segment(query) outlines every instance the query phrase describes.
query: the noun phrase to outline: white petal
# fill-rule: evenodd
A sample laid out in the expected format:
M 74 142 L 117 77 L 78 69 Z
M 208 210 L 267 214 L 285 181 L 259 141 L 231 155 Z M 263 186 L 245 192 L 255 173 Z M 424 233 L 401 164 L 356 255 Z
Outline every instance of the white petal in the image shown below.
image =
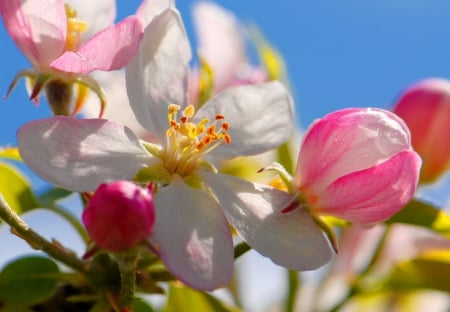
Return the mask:
M 166 9 L 170 7 L 174 7 L 174 0 L 143 0 L 136 12 L 136 15 L 143 21 L 144 27 L 150 23 L 155 17 L 161 13 Z
M 152 158 L 143 148 L 133 132 L 124 126 L 102 119 L 86 119 L 82 120 L 71 117 L 53 117 L 28 123 L 19 129 L 17 134 L 19 147 L 21 155 L 27 165 L 40 176 L 49 182 L 57 186 L 78 192 L 93 191 L 100 184 L 107 181 L 122 179 L 131 179 L 143 165 L 148 164 Z
M 126 68 L 126 78 L 127 92 L 130 99 L 130 103 L 136 117 L 143 127 L 155 134 L 160 138 L 165 138 L 165 134 L 168 127 L 167 120 L 167 109 L 169 104 L 185 105 L 187 101 L 187 83 L 188 63 L 191 57 L 189 42 L 179 13 L 173 9 L 168 9 L 159 15 L 147 26 L 136 57 Z
M 235 15 L 231 12 L 226 10 L 213 2 L 199 1 L 193 5 L 193 19 L 198 39 L 199 47 L 199 54 L 203 57 L 214 70 L 214 87 L 216 91 L 220 91 L 229 86 L 235 79 L 240 69 L 247 64 L 246 49 L 243 30 Z
M 222 144 L 214 150 L 214 154 L 224 157 L 231 157 L 258 154 L 276 148 L 288 139 L 292 132 L 294 125 L 294 111 L 292 99 L 287 89 L 279 82 L 270 82 L 259 84 L 249 85 L 230 88 L 221 93 L 203 106 L 201 108 L 195 116 L 196 121 L 205 118 L 213 119 L 216 114 L 222 114 L 229 123 L 230 127 L 229 133 L 231 137 L 231 144 Z
M 186 284 L 197 289 L 210 290 L 228 285 L 232 276 L 233 260 L 233 246 L 229 226 L 216 201 L 204 191 L 191 188 L 184 183 L 177 175 L 169 186 L 161 188 L 155 196 L 156 220 L 154 231 L 150 239 L 156 250 L 170 271 L 178 278 Z
M 288 213 L 280 213 L 293 198 L 288 194 L 265 185 L 251 183 L 229 175 L 206 173 L 202 173 L 204 178 L 217 196 L 228 220 L 249 245 L 263 255 L 269 258 L 275 263 L 290 269 L 303 271 L 316 269 L 327 263 L 331 257 L 331 249 L 323 234 L 306 211 L 301 209 L 296 209 Z

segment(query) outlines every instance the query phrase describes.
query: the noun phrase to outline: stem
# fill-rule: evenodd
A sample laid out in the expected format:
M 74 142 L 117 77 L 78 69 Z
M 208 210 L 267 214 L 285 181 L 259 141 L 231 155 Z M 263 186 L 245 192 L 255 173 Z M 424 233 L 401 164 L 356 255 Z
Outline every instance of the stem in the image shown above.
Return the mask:
M 73 214 L 61 207 L 57 205 L 48 205 L 47 207 L 43 207 L 43 209 L 46 209 L 56 213 L 57 214 L 62 217 L 72 225 L 72 226 L 80 236 L 86 245 L 88 245 L 89 239 L 89 238 L 85 229 L 83 226 Z
M 120 254 L 116 254 L 118 262 L 120 273 L 121 279 L 121 283 L 119 303 L 121 309 L 125 309 L 128 311 L 132 311 L 134 296 L 136 288 L 136 275 L 138 259 L 139 253 L 133 250 L 129 253 Z
M 62 247 L 59 243 L 55 242 L 53 243 L 47 240 L 28 226 L 9 206 L 2 195 L 0 193 L 0 218 L 2 219 L 11 226 L 11 232 L 17 236 L 23 239 L 34 249 L 43 251 L 56 260 L 63 263 L 69 267 L 81 272 L 86 272 L 87 270 L 85 263 L 76 256 L 75 253 Z
M 297 291 L 299 287 L 299 276 L 297 271 L 289 270 L 287 270 L 288 284 L 288 292 L 287 294 L 285 307 L 284 311 L 287 312 L 293 312 L 295 308 L 296 301 L 297 295 Z

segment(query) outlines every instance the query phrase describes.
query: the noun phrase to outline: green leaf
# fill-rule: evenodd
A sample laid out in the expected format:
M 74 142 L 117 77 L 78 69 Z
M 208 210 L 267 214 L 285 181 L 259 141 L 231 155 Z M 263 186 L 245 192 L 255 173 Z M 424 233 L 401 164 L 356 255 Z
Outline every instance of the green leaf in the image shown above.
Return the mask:
M 14 147 L 7 147 L 5 148 L 0 148 L 0 157 L 3 158 L 11 160 L 20 161 L 22 161 L 18 148 Z
M 450 292 L 450 261 L 449 252 L 447 251 L 447 256 L 437 257 L 429 257 L 425 256 L 402 262 L 397 265 L 393 270 L 386 282 L 388 288 L 396 290 L 407 290 L 430 289 L 447 292 Z
M 195 311 L 210 312 L 238 312 L 240 309 L 228 306 L 220 300 L 205 292 L 194 290 L 188 287 L 181 285 L 171 285 L 169 291 L 168 299 L 166 305 L 161 312 Z
M 146 302 L 143 299 L 139 298 L 135 298 L 133 304 L 133 312 L 154 312 L 154 309 Z
M 416 199 L 412 199 L 405 207 L 392 217 L 385 222 L 388 224 L 397 223 L 401 223 L 425 227 L 443 235 L 450 238 L 450 216 L 443 211 L 436 207 L 428 203 Z
M 7 305 L 9 306 L 4 306 L 0 307 L 0 312 L 32 312 L 34 311 L 26 307 L 15 306 L 11 306 Z
M 13 167 L 4 163 L 0 163 L 0 192 L 4 197 L 9 206 L 16 212 L 20 214 L 30 210 L 38 207 L 39 205 L 33 193 L 29 183 L 16 168 Z
M 57 287 L 57 278 L 59 271 L 57 264 L 49 258 L 34 256 L 20 258 L 6 265 L 0 275 L 0 300 L 7 303 L 25 306 L 33 305 L 42 302 L 52 296 Z
M 50 207 L 53 206 L 56 201 L 63 199 L 73 194 L 73 192 L 60 188 L 54 187 L 47 191 L 41 195 L 40 195 L 38 199 L 42 206 L 46 207 Z

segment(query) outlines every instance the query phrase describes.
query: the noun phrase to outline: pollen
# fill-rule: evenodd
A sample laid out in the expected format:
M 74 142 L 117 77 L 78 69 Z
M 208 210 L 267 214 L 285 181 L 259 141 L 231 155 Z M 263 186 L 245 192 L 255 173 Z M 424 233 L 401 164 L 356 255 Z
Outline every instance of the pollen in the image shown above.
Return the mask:
M 195 113 L 195 106 L 189 105 L 183 109 L 179 106 L 171 103 L 168 107 L 168 129 L 166 133 L 166 146 L 162 155 L 165 167 L 170 172 L 177 173 L 181 176 L 187 176 L 192 175 L 199 166 L 202 161 L 204 156 L 223 143 L 227 144 L 231 144 L 231 136 L 227 133 L 230 127 L 224 115 L 220 114 L 215 115 L 213 120 L 205 118 L 195 122 L 193 120 Z
M 71 8 L 68 4 L 65 4 L 65 8 L 67 19 L 67 35 L 65 45 L 65 50 L 70 51 L 76 51 L 80 47 L 82 40 L 82 35 L 88 28 L 88 23 L 84 21 L 77 18 L 77 12 Z

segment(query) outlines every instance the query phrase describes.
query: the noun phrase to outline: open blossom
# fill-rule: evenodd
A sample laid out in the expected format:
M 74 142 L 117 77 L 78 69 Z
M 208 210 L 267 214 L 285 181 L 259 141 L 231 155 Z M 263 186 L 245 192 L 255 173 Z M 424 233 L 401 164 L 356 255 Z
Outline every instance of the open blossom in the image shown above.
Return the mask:
M 91 191 L 103 182 L 121 179 L 145 182 L 152 181 L 156 189 L 154 200 L 157 218 L 149 242 L 171 272 L 183 282 L 196 288 L 209 290 L 226 285 L 230 281 L 233 264 L 233 244 L 230 223 L 252 247 L 278 264 L 297 270 L 307 270 L 317 268 L 329 261 L 331 254 L 329 243 L 305 210 L 290 216 L 281 212 L 291 199 L 289 194 L 265 185 L 251 183 L 229 175 L 218 173 L 211 159 L 257 154 L 275 148 L 286 140 L 292 131 L 294 119 L 292 99 L 285 87 L 278 82 L 249 85 L 230 88 L 212 98 L 197 110 L 187 100 L 187 90 L 191 52 L 184 26 L 177 10 L 170 8 L 157 15 L 146 28 L 137 56 L 126 68 L 127 90 L 132 108 L 138 121 L 159 140 L 159 144 L 140 141 L 134 133 L 126 127 L 110 121 L 98 119 L 81 120 L 67 117 L 55 117 L 28 123 L 18 131 L 19 148 L 24 161 L 39 175 L 54 184 L 75 191 Z
M 144 241 L 151 234 L 155 219 L 155 210 L 151 190 L 142 188 L 131 182 L 127 181 L 116 181 L 112 183 L 100 185 L 93 195 L 89 199 L 88 203 L 82 215 L 82 220 L 90 237 L 99 248 L 105 249 L 111 251 L 123 251 L 135 246 Z
M 408 126 L 411 132 L 412 138 L 412 145 L 422 158 L 423 162 L 420 179 L 420 183 L 430 183 L 436 181 L 444 172 L 450 168 L 450 81 L 445 79 L 437 78 L 431 78 L 419 82 L 406 89 L 399 97 L 392 111 L 400 116 Z
M 406 205 L 414 194 L 417 186 L 421 162 L 420 157 L 412 150 L 409 130 L 403 121 L 394 114 L 385 110 L 373 108 L 355 108 L 341 110 L 330 114 L 312 124 L 305 134 L 299 154 L 297 166 L 293 180 L 293 188 L 299 192 L 299 200 L 313 215 L 330 215 L 356 223 L 371 223 L 386 220 Z
M 8 91 L 10 92 L 21 77 L 26 77 L 30 90 L 30 99 L 37 101 L 41 90 L 45 89 L 46 97 L 55 115 L 70 115 L 74 85 L 78 88 L 73 114 L 81 108 L 89 90 L 94 91 L 99 97 L 102 106 L 101 115 L 106 101 L 102 90 L 98 83 L 86 74 L 96 70 L 109 71 L 119 69 L 125 66 L 134 56 L 143 33 L 143 27 L 138 17 L 131 16 L 115 25 L 111 25 L 115 17 L 115 1 L 74 1 L 76 7 L 72 7 L 61 0 L 50 1 L 42 0 L 0 0 L 0 13 L 8 32 L 21 51 L 32 64 L 33 69 L 20 71 L 13 81 Z M 92 23 L 79 19 L 76 10 L 78 6 L 89 6 L 91 13 Z M 91 27 L 90 34 L 96 34 L 83 43 L 83 33 L 87 31 Z M 94 32 L 93 27 L 101 27 Z

